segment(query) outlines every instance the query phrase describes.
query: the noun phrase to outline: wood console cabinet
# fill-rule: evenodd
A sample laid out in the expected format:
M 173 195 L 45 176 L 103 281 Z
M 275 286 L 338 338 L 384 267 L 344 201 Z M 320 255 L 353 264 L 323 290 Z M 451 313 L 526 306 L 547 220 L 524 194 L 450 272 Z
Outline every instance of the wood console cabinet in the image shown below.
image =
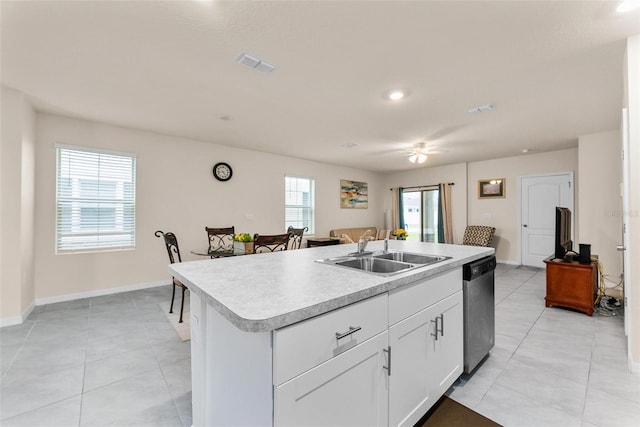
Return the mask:
M 576 261 L 567 261 L 559 259 L 548 259 L 544 261 L 546 265 L 546 290 L 545 307 L 556 306 L 574 309 L 585 313 L 590 316 L 593 314 L 594 307 L 594 303 L 597 293 L 597 266 L 595 262 L 588 264 L 581 264 Z

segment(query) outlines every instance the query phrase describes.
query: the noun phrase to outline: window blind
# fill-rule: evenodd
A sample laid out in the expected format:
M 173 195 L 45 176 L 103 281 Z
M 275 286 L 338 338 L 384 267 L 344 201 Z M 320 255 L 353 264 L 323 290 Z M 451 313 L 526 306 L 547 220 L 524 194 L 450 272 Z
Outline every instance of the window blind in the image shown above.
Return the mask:
M 136 159 L 134 155 L 113 153 L 97 150 L 69 147 L 57 146 L 56 207 L 56 248 L 58 252 L 67 252 L 130 248 L 135 247 L 135 193 Z
M 285 176 L 285 230 L 290 226 L 297 228 L 301 228 L 308 227 L 308 234 L 314 234 L 314 183 L 313 179 Z

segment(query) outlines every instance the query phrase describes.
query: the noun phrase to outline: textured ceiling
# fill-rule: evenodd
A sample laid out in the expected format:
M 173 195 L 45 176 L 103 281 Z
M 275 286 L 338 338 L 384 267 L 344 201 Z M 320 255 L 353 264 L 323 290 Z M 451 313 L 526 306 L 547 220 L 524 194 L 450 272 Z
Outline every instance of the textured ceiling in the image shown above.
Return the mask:
M 623 61 L 626 37 L 640 33 L 640 12 L 615 13 L 616 1 L 341 1 L 242 1 L 134 1 L 1 1 L 1 82 L 28 95 L 38 110 L 233 146 L 378 171 L 390 171 L 518 155 L 526 147 L 533 153 L 577 146 L 578 136 L 618 128 L 623 92 Z M 277 66 L 274 72 L 265 75 L 234 62 L 243 50 Z M 439 151 L 420 166 L 408 163 L 407 150 L 422 140 Z M 409 90 L 409 96 L 398 103 L 384 99 L 384 93 L 397 86 Z M 495 111 L 469 115 L 468 108 L 493 103 Z

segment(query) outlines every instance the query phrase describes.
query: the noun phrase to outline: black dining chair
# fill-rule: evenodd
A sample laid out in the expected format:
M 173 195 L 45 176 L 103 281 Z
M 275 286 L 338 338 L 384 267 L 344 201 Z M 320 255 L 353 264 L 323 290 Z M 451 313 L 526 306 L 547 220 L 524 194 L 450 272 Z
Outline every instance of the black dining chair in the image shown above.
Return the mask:
M 207 233 L 209 246 L 208 251 L 212 258 L 216 258 L 220 256 L 224 256 L 234 252 L 234 242 L 235 226 L 219 228 L 204 227 Z M 222 254 L 216 254 L 216 252 L 220 253 Z
M 268 252 L 272 252 L 283 251 L 287 250 L 289 242 L 290 237 L 289 233 L 277 235 L 260 235 L 256 233 L 254 236 L 254 245 L 253 252 L 254 254 Z
M 163 237 L 169 258 L 171 264 L 178 262 L 182 262 L 179 248 L 177 238 L 174 233 L 170 232 L 165 233 L 159 230 L 154 233 L 156 237 Z M 176 286 L 182 288 L 182 299 L 180 312 L 179 323 L 183 323 L 183 317 L 185 293 L 188 288 L 181 282 L 174 277 L 172 277 L 173 285 L 171 301 L 169 313 L 173 313 L 173 306 L 175 295 Z
M 308 227 L 299 228 L 295 228 L 292 226 L 288 226 L 287 232 L 290 236 L 289 249 L 301 249 L 302 240 L 304 232 L 308 231 Z

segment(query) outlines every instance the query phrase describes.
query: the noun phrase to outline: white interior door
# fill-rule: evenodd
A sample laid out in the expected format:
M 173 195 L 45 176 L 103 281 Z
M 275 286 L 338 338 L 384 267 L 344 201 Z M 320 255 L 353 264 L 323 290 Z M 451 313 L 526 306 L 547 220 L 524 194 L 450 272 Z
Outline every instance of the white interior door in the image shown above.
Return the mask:
M 575 223 L 575 215 L 573 203 L 573 172 L 563 172 L 555 174 L 520 176 L 521 236 L 521 264 L 527 266 L 544 267 L 543 260 L 554 254 L 555 228 L 555 207 L 568 207 L 572 213 L 572 237 Z

